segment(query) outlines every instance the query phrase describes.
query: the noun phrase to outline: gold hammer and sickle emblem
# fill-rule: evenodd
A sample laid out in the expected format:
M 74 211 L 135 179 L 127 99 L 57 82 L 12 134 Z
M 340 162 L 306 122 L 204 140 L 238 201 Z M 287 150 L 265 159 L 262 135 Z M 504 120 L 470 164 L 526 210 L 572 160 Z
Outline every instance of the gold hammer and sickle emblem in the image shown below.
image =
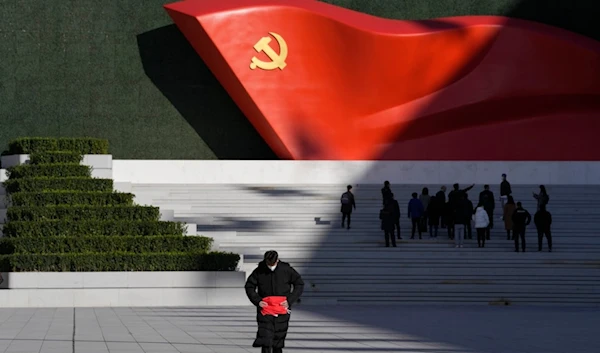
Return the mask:
M 277 68 L 282 70 L 288 65 L 285 63 L 288 53 L 287 45 L 283 37 L 278 34 L 273 32 L 268 33 L 275 38 L 279 45 L 280 49 L 280 54 L 276 53 L 269 44 L 273 40 L 269 37 L 262 37 L 254 46 L 254 48 L 258 53 L 263 52 L 271 59 L 271 62 L 260 61 L 257 57 L 253 57 L 250 66 L 252 70 L 256 69 L 257 67 L 264 70 L 273 70 Z

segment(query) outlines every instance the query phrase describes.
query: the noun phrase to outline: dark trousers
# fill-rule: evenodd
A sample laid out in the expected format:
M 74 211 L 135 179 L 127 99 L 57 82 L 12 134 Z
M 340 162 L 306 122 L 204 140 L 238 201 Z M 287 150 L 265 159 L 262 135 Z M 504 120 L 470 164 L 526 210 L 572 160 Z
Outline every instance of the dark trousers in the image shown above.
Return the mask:
M 430 235 L 434 237 L 437 237 L 438 233 L 438 225 L 436 224 L 434 225 L 429 225 L 429 229 Z
M 342 215 L 342 226 L 343 228 L 347 217 L 347 226 L 348 230 L 350 228 L 351 218 L 351 212 L 345 213 L 347 212 L 343 212 Z
M 513 231 L 514 240 L 515 244 L 515 251 L 518 252 L 519 250 L 519 239 L 521 240 L 522 250 L 524 253 L 526 249 L 525 233 L 525 229 L 515 228 Z
M 281 353 L 283 352 L 281 348 L 266 347 L 262 347 L 261 352 L 262 353 Z
M 448 222 L 447 220 L 446 227 L 447 225 L 448 236 L 450 239 L 454 239 L 455 232 L 454 223 L 455 222 Z
M 400 218 L 398 217 L 395 221 L 395 228 L 397 232 L 397 238 L 399 239 L 403 239 L 401 238 L 400 223 Z M 393 235 L 392 233 L 392 237 L 393 239 Z
M 542 249 L 544 235 L 546 237 L 548 245 L 549 250 L 552 250 L 552 238 L 550 229 L 538 229 L 538 250 L 541 251 Z
M 390 239 L 391 237 L 391 240 L 393 247 L 396 247 L 396 241 L 394 235 L 394 229 L 389 229 L 391 230 L 384 230 L 385 239 L 386 245 L 386 247 L 389 247 Z
M 422 234 L 420 224 L 420 218 L 411 218 L 412 222 L 412 228 L 411 235 L 411 239 L 414 238 L 415 234 L 415 231 L 418 231 L 419 237 L 420 239 L 422 236 Z
M 507 230 L 506 233 L 507 231 L 507 240 L 511 240 L 512 239 L 511 236 L 511 230 Z M 513 235 L 514 237 L 514 234 Z
M 472 239 L 472 226 L 471 222 L 467 222 L 469 223 L 465 224 L 464 237 L 466 239 Z
M 491 234 L 491 230 L 493 227 L 493 211 L 491 210 L 486 210 L 486 212 L 488 215 L 489 220 L 489 224 L 487 228 L 486 229 L 486 233 L 485 233 L 487 241 L 488 240 L 490 240 Z
M 481 247 L 485 247 L 486 233 L 486 228 L 476 228 L 477 234 L 477 238 L 478 246 Z

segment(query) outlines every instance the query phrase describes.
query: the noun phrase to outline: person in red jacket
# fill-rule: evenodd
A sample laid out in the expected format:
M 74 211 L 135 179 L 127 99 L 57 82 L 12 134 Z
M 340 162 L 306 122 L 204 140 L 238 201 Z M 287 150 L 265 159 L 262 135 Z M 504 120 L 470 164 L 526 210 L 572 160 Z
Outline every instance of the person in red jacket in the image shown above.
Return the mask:
M 249 299 L 257 308 L 258 333 L 252 347 L 261 347 L 263 353 L 282 353 L 287 334 L 292 305 L 298 301 L 304 289 L 304 283 L 299 273 L 287 263 L 280 261 L 276 251 L 271 250 L 264 253 L 264 259 L 252 273 L 246 281 L 245 290 Z

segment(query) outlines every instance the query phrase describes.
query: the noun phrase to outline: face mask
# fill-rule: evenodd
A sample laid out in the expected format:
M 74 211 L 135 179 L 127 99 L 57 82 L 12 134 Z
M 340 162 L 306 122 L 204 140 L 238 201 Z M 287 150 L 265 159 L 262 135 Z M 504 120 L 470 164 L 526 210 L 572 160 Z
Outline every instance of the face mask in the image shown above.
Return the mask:
M 274 266 L 268 266 L 271 271 L 274 271 L 276 269 L 277 265 L 276 263 Z

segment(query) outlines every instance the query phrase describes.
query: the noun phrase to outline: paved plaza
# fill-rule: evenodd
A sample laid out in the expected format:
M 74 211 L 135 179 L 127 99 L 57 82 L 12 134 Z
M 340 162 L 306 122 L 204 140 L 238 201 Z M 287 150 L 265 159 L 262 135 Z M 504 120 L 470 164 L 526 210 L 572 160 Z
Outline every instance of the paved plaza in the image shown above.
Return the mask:
M 372 307 L 339 306 L 326 308 L 305 306 L 294 310 L 285 352 L 293 353 L 392 352 L 413 352 L 544 353 L 600 353 L 600 311 L 596 308 L 509 307 L 478 306 L 388 306 L 377 305 Z M 112 308 L 0 309 L 0 352 L 45 353 L 144 353 L 210 353 L 260 352 L 251 346 L 255 333 L 255 310 L 251 307 L 237 308 Z

